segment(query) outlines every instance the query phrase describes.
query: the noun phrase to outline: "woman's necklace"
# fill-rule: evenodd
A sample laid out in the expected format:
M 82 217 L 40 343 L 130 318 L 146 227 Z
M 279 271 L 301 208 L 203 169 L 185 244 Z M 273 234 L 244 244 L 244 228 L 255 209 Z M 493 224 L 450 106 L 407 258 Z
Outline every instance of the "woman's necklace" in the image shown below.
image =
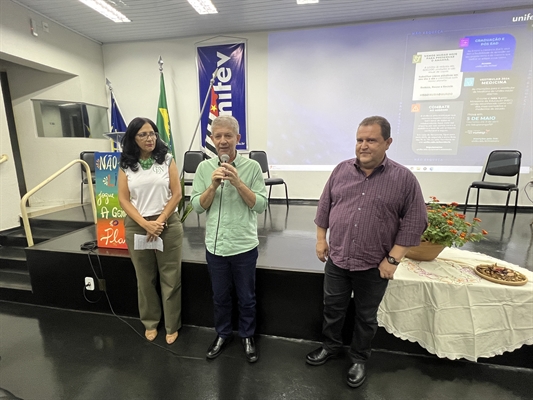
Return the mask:
M 139 159 L 139 164 L 140 164 L 142 169 L 145 170 L 147 170 L 151 168 L 154 162 L 153 158 L 151 157 L 147 158 L 149 159 L 142 160 L 144 159 Z

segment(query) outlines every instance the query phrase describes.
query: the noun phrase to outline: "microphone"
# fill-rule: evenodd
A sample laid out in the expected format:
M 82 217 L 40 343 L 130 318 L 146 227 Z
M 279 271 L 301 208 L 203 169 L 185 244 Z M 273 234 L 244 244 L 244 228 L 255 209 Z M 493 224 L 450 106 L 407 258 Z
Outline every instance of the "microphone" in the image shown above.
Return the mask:
M 222 163 L 226 163 L 228 162 L 230 157 L 226 154 L 222 154 L 220 157 L 220 162 Z M 222 179 L 221 185 L 222 189 L 224 186 L 224 182 Z

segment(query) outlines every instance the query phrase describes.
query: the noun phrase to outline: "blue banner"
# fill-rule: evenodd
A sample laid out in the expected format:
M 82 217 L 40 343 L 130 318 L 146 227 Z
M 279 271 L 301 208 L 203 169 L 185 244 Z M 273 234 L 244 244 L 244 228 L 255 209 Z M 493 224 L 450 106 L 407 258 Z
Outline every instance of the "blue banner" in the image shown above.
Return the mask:
M 114 97 L 113 93 L 111 91 L 111 132 L 125 132 L 127 128 L 127 124 L 126 124 Z
M 123 133 L 127 130 L 127 126 L 121 113 L 112 91 L 111 92 L 111 133 Z M 112 139 L 112 147 L 113 151 L 121 151 L 121 147 L 120 142 L 122 135 L 116 135 L 116 139 Z
M 237 146 L 237 150 L 247 150 L 247 141 L 245 73 L 245 43 L 197 47 L 197 54 L 199 79 L 200 109 L 203 104 L 206 95 L 210 96 L 201 117 L 201 128 L 202 148 L 206 145 L 206 137 L 210 134 L 208 130 L 210 113 L 214 115 L 232 115 L 239 121 L 241 139 Z M 209 91 L 210 81 L 216 71 L 212 91 Z M 212 96 L 212 92 L 217 96 Z

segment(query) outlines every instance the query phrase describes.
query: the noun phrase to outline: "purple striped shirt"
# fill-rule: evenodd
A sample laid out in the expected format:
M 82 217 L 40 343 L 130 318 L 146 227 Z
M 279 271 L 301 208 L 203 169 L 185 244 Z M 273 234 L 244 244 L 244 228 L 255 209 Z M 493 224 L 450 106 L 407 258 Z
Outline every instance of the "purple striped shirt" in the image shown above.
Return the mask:
M 367 177 L 359 167 L 356 158 L 341 162 L 334 170 L 325 186 L 318 205 L 315 221 L 316 225 L 329 230 L 329 254 L 334 264 L 341 268 L 351 270 L 364 270 L 377 267 L 395 244 L 408 247 L 420 244 L 420 238 L 427 225 L 427 210 L 419 184 L 414 174 L 405 167 L 385 157 L 384 161 Z

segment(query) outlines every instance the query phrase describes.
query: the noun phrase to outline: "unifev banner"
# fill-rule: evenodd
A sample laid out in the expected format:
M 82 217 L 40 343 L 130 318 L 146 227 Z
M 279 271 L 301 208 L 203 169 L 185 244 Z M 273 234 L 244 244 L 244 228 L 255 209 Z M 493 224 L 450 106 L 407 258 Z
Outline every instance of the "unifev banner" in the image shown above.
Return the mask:
M 208 131 L 209 115 L 232 115 L 238 120 L 240 129 L 241 139 L 237 145 L 237 150 L 247 150 L 246 104 L 245 67 L 245 42 L 236 44 L 227 44 L 197 47 L 197 59 L 199 78 L 200 110 L 207 94 L 209 96 L 204 111 L 201 116 L 201 129 L 202 147 L 205 147 L 205 141 Z M 212 91 L 208 94 L 211 78 L 216 70 Z
M 118 195 L 118 177 L 120 152 L 95 152 L 95 159 L 96 200 L 97 218 L 97 246 L 101 248 L 107 248 L 126 249 L 124 221 L 125 213 L 119 204 Z

